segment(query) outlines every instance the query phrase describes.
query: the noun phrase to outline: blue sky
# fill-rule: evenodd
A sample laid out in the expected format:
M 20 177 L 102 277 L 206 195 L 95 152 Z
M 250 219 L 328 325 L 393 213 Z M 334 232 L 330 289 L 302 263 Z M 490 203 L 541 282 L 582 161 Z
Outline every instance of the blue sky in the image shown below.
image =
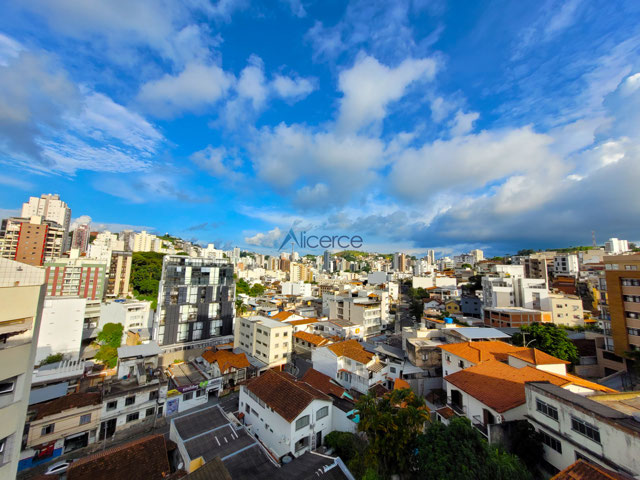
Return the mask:
M 25 0 L 4 5 L 0 33 L 0 217 L 14 214 L 29 194 L 58 193 L 71 205 L 74 217 L 89 216 L 95 226 L 117 230 L 131 226 L 176 234 L 188 239 L 266 251 L 276 249 L 290 226 L 330 234 L 362 235 L 365 250 L 421 252 L 432 247 L 444 254 L 480 247 L 498 255 L 527 247 L 543 248 L 590 243 L 592 229 L 601 243 L 610 236 L 639 240 L 640 175 L 640 3 L 634 0 L 615 2 L 594 0 L 451 2 L 422 0 L 385 2 L 198 0 L 182 1 Z

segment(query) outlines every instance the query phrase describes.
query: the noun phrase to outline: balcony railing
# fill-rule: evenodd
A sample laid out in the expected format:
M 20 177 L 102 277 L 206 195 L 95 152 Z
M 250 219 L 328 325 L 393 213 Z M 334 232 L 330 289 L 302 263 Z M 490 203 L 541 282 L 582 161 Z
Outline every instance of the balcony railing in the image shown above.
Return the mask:
M 481 433 L 487 438 L 488 438 L 488 426 L 484 424 L 482 418 L 478 415 L 472 417 L 472 425 Z

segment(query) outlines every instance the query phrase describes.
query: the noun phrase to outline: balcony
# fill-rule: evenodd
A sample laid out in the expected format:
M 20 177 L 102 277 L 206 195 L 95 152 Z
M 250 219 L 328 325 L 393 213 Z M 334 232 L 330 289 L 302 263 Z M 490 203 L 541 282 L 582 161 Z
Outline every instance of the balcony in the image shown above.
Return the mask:
M 484 437 L 488 439 L 488 426 L 484 424 L 482 419 L 479 415 L 475 415 L 472 419 L 472 423 L 473 427 L 477 429 Z

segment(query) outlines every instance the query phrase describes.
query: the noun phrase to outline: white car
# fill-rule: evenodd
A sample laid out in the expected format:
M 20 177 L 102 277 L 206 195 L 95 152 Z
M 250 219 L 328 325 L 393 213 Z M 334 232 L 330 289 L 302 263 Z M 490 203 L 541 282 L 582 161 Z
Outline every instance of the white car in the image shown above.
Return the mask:
M 50 466 L 47 470 L 44 475 L 58 475 L 66 472 L 71 464 L 71 461 L 63 461 L 54 464 Z

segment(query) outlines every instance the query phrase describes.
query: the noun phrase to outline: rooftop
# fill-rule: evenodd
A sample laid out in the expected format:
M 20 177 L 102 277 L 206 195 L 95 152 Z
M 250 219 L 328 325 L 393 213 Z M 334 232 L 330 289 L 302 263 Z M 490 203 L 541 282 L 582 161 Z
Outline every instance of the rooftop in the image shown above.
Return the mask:
M 301 332 L 294 332 L 293 336 L 316 346 L 322 346 L 330 342 L 329 340 L 319 335 L 300 331 Z
M 297 380 L 292 376 L 284 372 L 277 372 L 272 370 L 268 370 L 262 375 L 247 381 L 246 388 L 258 397 L 283 418 L 290 423 L 314 400 L 325 400 L 330 401 L 330 397 L 313 387 L 307 383 Z
M 250 363 L 245 353 L 235 353 L 226 349 L 214 351 L 210 350 L 206 351 L 202 354 L 203 359 L 212 364 L 217 363 L 222 375 L 232 368 L 239 369 L 250 367 Z
M 72 393 L 43 403 L 37 404 L 33 407 L 35 414 L 34 420 L 39 420 L 62 412 L 68 410 L 101 404 L 101 393 Z
M 310 367 L 302 377 L 301 380 L 309 384 L 318 390 L 328 395 L 333 395 L 339 398 L 345 393 L 345 389 L 334 383 L 330 377 Z
M 118 358 L 145 357 L 153 356 L 161 354 L 161 350 L 157 343 L 152 341 L 146 344 L 119 347 L 117 350 Z
M 516 347 L 501 341 L 481 341 L 479 342 L 472 342 L 445 344 L 440 346 L 441 349 L 475 364 L 485 361 L 495 359 L 499 357 L 506 360 L 506 354 L 522 350 L 523 347 Z
M 628 476 L 624 474 L 618 473 L 600 466 L 592 464 L 580 459 L 554 476 L 551 480 L 632 480 L 633 477 Z
M 68 480 L 114 480 L 124 478 L 158 480 L 167 476 L 170 472 L 166 443 L 163 435 L 151 435 L 98 453 L 81 458 L 72 463 L 67 474 Z
M 286 326 L 287 324 L 269 317 L 259 315 L 255 315 L 242 320 L 247 320 L 253 322 L 257 322 L 269 328 L 277 328 Z
M 335 343 L 326 347 L 337 356 L 343 356 L 364 364 L 368 363 L 374 358 L 374 354 L 365 350 L 363 346 L 358 341 L 351 339 Z
M 178 364 L 171 364 L 168 368 L 171 378 L 177 387 L 181 387 L 199 384 L 208 379 L 198 369 L 196 366 L 191 363 L 180 363 Z
M 470 340 L 491 339 L 510 338 L 510 335 L 503 332 L 494 328 L 474 327 L 460 327 L 450 332 L 465 337 Z

